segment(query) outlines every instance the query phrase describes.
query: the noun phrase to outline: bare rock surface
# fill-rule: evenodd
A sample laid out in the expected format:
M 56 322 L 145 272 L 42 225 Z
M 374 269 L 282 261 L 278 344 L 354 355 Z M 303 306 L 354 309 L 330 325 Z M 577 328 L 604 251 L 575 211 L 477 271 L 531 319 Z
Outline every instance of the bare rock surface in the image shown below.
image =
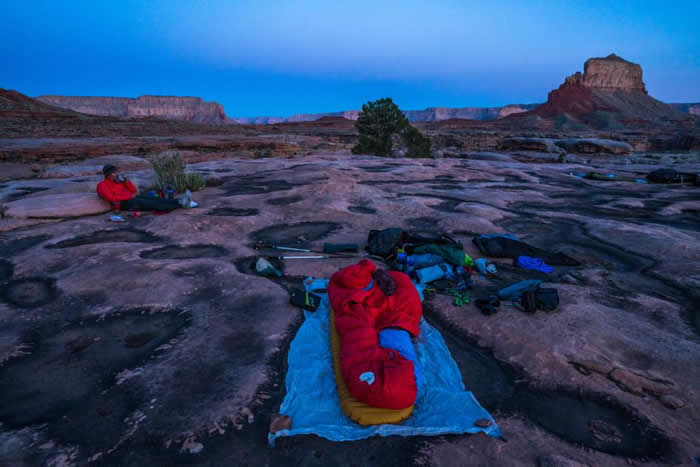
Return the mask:
M 8 218 L 24 219 L 29 218 L 41 219 L 66 218 L 88 216 L 105 213 L 111 209 L 110 204 L 102 200 L 94 193 L 76 193 L 58 194 L 39 196 L 32 198 L 26 198 L 8 203 L 5 207 L 4 216 Z
M 21 222 L 7 213 L 48 216 L 72 202 L 70 219 L 37 223 L 0 233 L 0 271 L 3 282 L 0 304 L 0 464 L 42 465 L 65 461 L 67 465 L 224 465 L 234 463 L 255 465 L 629 465 L 688 464 L 700 451 L 700 388 L 700 316 L 696 305 L 700 300 L 700 223 L 698 187 L 584 180 L 570 173 L 591 167 L 575 164 L 518 162 L 511 157 L 444 158 L 437 160 L 393 159 L 326 153 L 307 157 L 209 160 L 192 163 L 192 169 L 215 175 L 221 183 L 194 194 L 201 207 L 127 219 L 126 224 L 109 224 L 108 214 L 74 217 L 78 208 L 93 214 L 94 193 L 43 195 L 35 189 L 68 190 L 71 184 L 86 189 L 100 177 L 86 177 L 83 162 L 69 179 L 13 180 L 2 222 Z M 312 436 L 280 438 L 274 448 L 267 447 L 267 432 L 295 422 L 277 418 L 284 395 L 288 347 L 302 320 L 301 311 L 289 304 L 289 291 L 306 276 L 325 277 L 364 256 L 282 262 L 284 278 L 271 279 L 255 274 L 254 264 L 261 254 L 274 260 L 279 251 L 254 249 L 256 240 L 317 250 L 326 242 L 365 244 L 369 230 L 396 227 L 445 231 L 462 242 L 471 257 L 481 257 L 471 240 L 478 233 L 510 232 L 536 247 L 573 256 L 582 266 L 556 268 L 550 275 L 514 268 L 510 260 L 492 258 L 501 274 L 491 279 L 476 277 L 472 297 L 526 278 L 538 278 L 558 290 L 561 302 L 556 312 L 527 314 L 504 302 L 496 314 L 485 316 L 472 304 L 456 307 L 450 295 L 428 295 L 423 316 L 440 330 L 462 374 L 466 386 L 494 416 L 508 442 L 483 436 L 379 437 L 351 443 L 334 443 Z M 665 165 L 656 161 L 619 166 L 618 156 L 596 162 L 596 171 L 642 175 Z

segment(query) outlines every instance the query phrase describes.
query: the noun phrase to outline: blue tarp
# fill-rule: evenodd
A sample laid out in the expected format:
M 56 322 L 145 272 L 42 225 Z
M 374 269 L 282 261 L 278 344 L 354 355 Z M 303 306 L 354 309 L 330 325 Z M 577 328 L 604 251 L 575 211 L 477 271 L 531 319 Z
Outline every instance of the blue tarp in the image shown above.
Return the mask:
M 329 334 L 329 305 L 327 293 L 313 292 L 322 297 L 321 303 L 315 312 L 304 311 L 305 320 L 291 343 L 288 355 L 288 370 L 285 383 L 287 393 L 280 409 L 281 414 L 290 416 L 292 420 L 291 429 L 268 435 L 271 446 L 277 437 L 314 434 L 333 441 L 349 441 L 362 439 L 377 435 L 382 436 L 398 435 L 403 436 L 457 434 L 482 432 L 495 437 L 501 436 L 501 431 L 491 416 L 465 388 L 460 372 L 440 333 L 423 319 L 420 324 L 420 334 L 415 343 L 415 348 L 421 368 L 424 383 L 417 397 L 413 414 L 401 424 L 393 425 L 362 426 L 350 420 L 341 408 L 335 382 Z M 328 289 L 328 279 L 305 280 L 306 290 Z M 475 420 L 489 418 L 493 422 L 487 429 L 474 426 Z

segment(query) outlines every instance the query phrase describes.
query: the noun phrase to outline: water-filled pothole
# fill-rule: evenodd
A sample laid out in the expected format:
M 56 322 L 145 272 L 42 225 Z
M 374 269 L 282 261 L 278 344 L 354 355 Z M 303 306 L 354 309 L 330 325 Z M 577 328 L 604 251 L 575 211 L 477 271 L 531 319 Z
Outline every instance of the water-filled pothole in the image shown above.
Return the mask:
M 190 245 L 186 246 L 170 245 L 164 247 L 141 252 L 140 257 L 145 259 L 168 260 L 173 259 L 177 260 L 182 259 L 215 258 L 224 256 L 228 253 L 225 248 L 215 245 Z
M 261 242 L 273 245 L 299 247 L 297 246 L 309 247 L 311 242 L 325 238 L 341 228 L 341 224 L 330 222 L 300 222 L 302 223 L 273 225 L 256 231 L 251 234 L 251 238 L 256 242 Z
M 259 210 L 255 208 L 237 208 L 224 207 L 220 208 L 215 208 L 206 213 L 207 215 L 214 216 L 223 216 L 242 217 L 255 216 L 259 214 Z
M 0 256 L 9 257 L 16 255 L 41 243 L 51 238 L 49 235 L 37 235 L 10 240 L 0 244 Z
M 105 243 L 155 243 L 161 241 L 161 238 L 148 232 L 132 229 L 114 229 L 99 231 L 85 235 L 63 240 L 53 244 L 47 245 L 46 248 L 53 249 L 67 248 L 86 245 Z
M 17 307 L 24 308 L 34 308 L 45 305 L 55 300 L 58 294 L 54 279 L 43 277 L 28 277 L 11 280 L 5 285 L 2 297 L 6 302 Z
M 374 214 L 377 212 L 376 209 L 364 206 L 354 205 L 348 206 L 347 210 L 354 213 L 365 214 Z

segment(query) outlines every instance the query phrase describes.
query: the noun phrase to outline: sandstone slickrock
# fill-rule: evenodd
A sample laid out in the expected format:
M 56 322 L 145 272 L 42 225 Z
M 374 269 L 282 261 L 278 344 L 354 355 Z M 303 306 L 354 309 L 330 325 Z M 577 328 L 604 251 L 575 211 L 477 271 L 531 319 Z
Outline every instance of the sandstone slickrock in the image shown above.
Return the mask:
M 212 124 L 234 123 L 226 117 L 223 107 L 215 102 L 207 102 L 197 97 L 159 96 L 141 96 L 137 98 L 108 97 L 68 96 L 44 95 L 37 97 L 38 101 L 55 106 L 90 115 L 126 118 L 135 118 L 158 117 L 168 119 L 182 120 L 195 123 Z
M 96 193 L 71 193 L 69 194 L 60 194 L 41 196 L 30 198 L 26 198 L 11 202 L 5 205 L 4 217 L 23 219 L 29 218 L 44 219 L 71 218 L 107 213 L 111 208 L 109 204 L 99 198 Z

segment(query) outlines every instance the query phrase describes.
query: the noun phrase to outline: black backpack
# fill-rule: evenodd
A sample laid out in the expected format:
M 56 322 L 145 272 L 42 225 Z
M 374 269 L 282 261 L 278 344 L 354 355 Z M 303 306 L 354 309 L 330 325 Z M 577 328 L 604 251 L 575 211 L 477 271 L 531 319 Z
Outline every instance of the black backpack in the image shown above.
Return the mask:
M 399 228 L 390 228 L 379 231 L 377 230 L 370 230 L 368 236 L 368 241 L 366 249 L 370 254 L 384 258 L 390 257 L 394 252 L 394 248 L 398 246 L 401 243 L 404 231 Z
M 559 304 L 559 298 L 558 294 L 557 289 L 553 288 L 538 288 L 535 292 L 535 296 L 536 308 L 540 310 L 547 311 L 555 311 Z
M 524 312 L 529 313 L 533 313 L 537 310 L 536 303 L 535 291 L 524 291 L 521 297 L 521 305 Z

